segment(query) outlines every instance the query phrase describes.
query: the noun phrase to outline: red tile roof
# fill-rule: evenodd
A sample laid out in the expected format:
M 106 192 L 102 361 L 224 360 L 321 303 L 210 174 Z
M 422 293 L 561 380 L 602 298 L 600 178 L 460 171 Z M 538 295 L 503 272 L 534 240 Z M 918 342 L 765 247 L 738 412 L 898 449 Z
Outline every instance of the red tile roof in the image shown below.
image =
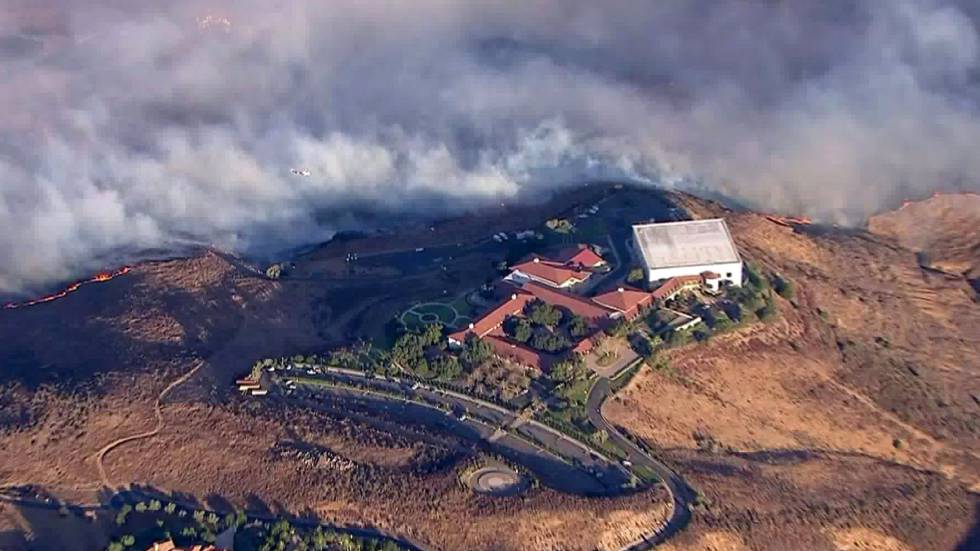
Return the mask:
M 514 361 L 521 364 L 541 370 L 544 370 L 550 366 L 550 356 L 535 350 L 527 346 L 511 340 L 496 335 L 486 336 L 485 341 L 489 343 L 497 355 Z
M 639 308 L 647 305 L 651 303 L 653 299 L 653 295 L 647 292 L 631 288 L 622 288 L 593 297 L 593 301 L 599 304 L 618 311 L 622 312 L 628 316 L 635 315 Z
M 517 270 L 534 277 L 542 279 L 551 283 L 555 286 L 561 286 L 566 284 L 571 280 L 585 281 L 591 276 L 590 272 L 583 271 L 579 269 L 568 267 L 562 263 L 536 257 L 533 259 L 513 266 L 511 270 Z
M 702 279 L 699 274 L 694 276 L 678 276 L 669 279 L 658 288 L 652 292 L 653 298 L 657 300 L 668 298 L 682 289 L 682 288 L 700 283 Z
M 460 342 L 464 342 L 468 334 L 472 333 L 476 336 L 482 338 L 501 326 L 501 325 L 508 316 L 517 315 L 522 312 L 526 304 L 535 298 L 530 294 L 519 291 L 512 294 L 510 298 L 490 311 L 470 325 L 468 328 L 449 335 L 449 338 Z
M 567 309 L 574 314 L 594 323 L 600 323 L 609 318 L 613 311 L 589 300 L 545 286 L 535 282 L 528 282 L 523 285 L 523 289 L 537 298 L 549 304 Z
M 570 266 L 594 267 L 605 263 L 604 259 L 593 251 L 588 245 L 580 244 L 573 248 L 566 249 L 558 253 L 555 259 L 558 262 Z
M 592 350 L 594 344 L 591 338 L 586 337 L 574 345 L 572 349 L 573 352 L 581 354 L 586 354 Z

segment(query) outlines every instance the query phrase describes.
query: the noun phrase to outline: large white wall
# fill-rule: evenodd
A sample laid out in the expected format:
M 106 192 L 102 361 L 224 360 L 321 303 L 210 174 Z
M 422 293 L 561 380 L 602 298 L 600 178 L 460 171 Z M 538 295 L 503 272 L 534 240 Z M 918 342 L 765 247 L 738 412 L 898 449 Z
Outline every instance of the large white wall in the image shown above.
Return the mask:
M 654 282 L 660 280 L 679 276 L 694 275 L 699 275 L 706 271 L 710 271 L 720 274 L 721 278 L 730 281 L 734 286 L 742 286 L 742 262 L 734 262 L 732 263 L 718 264 L 651 269 L 645 266 L 648 282 Z

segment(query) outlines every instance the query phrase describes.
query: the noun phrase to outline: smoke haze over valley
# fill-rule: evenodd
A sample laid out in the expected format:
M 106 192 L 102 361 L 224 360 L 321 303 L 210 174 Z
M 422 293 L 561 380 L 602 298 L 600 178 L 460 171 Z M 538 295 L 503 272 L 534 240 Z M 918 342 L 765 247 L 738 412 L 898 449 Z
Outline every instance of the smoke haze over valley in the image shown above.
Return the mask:
M 0 292 L 22 293 L 100 267 L 98 259 L 115 252 L 201 243 L 243 252 L 272 251 L 314 242 L 354 222 L 348 211 L 433 215 L 544 196 L 551 191 L 592 179 L 618 179 L 718 193 L 753 208 L 806 214 L 828 222 L 858 224 L 870 213 L 936 190 L 980 190 L 980 28 L 977 3 L 900 0 L 889 2 L 436 2 L 162 2 L 106 0 L 0 0 L 0 285 Z

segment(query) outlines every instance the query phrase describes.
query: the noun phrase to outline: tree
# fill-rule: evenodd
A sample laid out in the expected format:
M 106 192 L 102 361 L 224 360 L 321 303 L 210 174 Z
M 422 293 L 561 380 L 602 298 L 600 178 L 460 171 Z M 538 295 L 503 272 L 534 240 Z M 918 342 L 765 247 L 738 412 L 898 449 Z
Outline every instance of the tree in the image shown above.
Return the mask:
M 765 304 L 763 307 L 756 311 L 756 314 L 760 320 L 764 321 L 768 321 L 775 317 L 776 312 L 776 308 L 774 302 L 771 297 L 767 296 L 765 300 Z
M 125 547 L 132 547 L 135 543 L 135 537 L 129 534 L 125 534 L 120 539 L 120 543 Z
M 282 274 L 282 268 L 280 264 L 273 264 L 267 268 L 265 274 L 268 279 L 276 280 L 280 278 Z
M 560 334 L 542 330 L 535 333 L 531 339 L 530 345 L 537 350 L 548 352 L 556 352 L 567 349 L 570 345 L 569 340 Z
M 553 381 L 561 383 L 566 383 L 585 377 L 585 370 L 582 359 L 575 355 L 571 357 L 561 360 L 555 363 L 550 373 L 550 377 Z
M 589 327 L 583 318 L 574 314 L 568 324 L 569 333 L 574 337 L 585 337 L 589 332 Z
M 599 429 L 589 437 L 592 443 L 598 446 L 604 445 L 608 439 L 608 433 L 603 429 Z
M 791 300 L 795 294 L 795 288 L 792 281 L 788 280 L 777 274 L 773 277 L 773 288 L 779 295 L 788 300 Z
M 158 511 L 161 509 L 162 505 L 160 501 L 155 499 L 154 499 L 150 501 L 148 508 L 149 511 Z
M 143 513 L 147 510 L 147 506 L 144 502 L 140 501 L 135 506 L 135 511 L 139 513 Z
M 715 314 L 712 326 L 712 329 L 716 332 L 722 332 L 732 328 L 734 325 L 733 321 L 731 320 L 725 312 L 722 311 Z
M 629 323 L 622 318 L 616 320 L 613 324 L 609 326 L 605 329 L 605 333 L 610 336 L 615 337 L 622 337 L 626 335 L 629 330 Z
M 540 300 L 535 300 L 528 305 L 527 311 L 529 319 L 535 323 L 550 328 L 556 327 L 560 322 L 562 318 L 562 312 L 555 307 Z
M 119 542 L 112 542 L 107 546 L 107 551 L 124 551 L 125 547 Z
M 526 343 L 532 336 L 533 328 L 529 320 L 521 317 L 511 316 L 505 321 L 505 332 L 515 340 L 522 343 Z
M 442 354 L 434 359 L 430 364 L 436 378 L 444 380 L 451 380 L 459 377 L 462 371 L 459 360 L 454 356 L 446 354 Z
M 687 343 L 690 339 L 690 335 L 688 331 L 684 331 L 672 330 L 667 335 L 667 341 L 668 345 L 673 347 L 677 346 L 681 346 Z
M 750 286 L 758 290 L 764 289 L 768 284 L 766 280 L 760 275 L 755 266 L 749 263 L 745 263 L 744 268 L 746 279 L 749 285 Z
M 426 324 L 422 334 L 422 341 L 423 346 L 432 346 L 438 343 L 442 340 L 443 332 L 443 326 L 439 323 Z
M 635 284 L 641 282 L 645 279 L 645 274 L 643 269 L 639 267 L 633 267 L 629 272 L 626 279 L 628 283 Z
M 132 506 L 128 504 L 124 504 L 117 515 L 115 521 L 117 525 L 121 526 L 126 523 L 129 512 L 132 511 Z
M 327 536 L 321 527 L 318 526 L 308 537 L 310 547 L 315 551 L 325 551 L 330 542 Z
M 172 502 L 170 502 L 164 507 L 164 511 L 168 514 L 172 514 L 175 512 L 176 508 L 176 504 Z
M 464 348 L 460 356 L 460 358 L 464 364 L 471 368 L 480 365 L 489 360 L 492 356 L 493 352 L 490 344 L 474 336 L 470 336 L 464 343 Z

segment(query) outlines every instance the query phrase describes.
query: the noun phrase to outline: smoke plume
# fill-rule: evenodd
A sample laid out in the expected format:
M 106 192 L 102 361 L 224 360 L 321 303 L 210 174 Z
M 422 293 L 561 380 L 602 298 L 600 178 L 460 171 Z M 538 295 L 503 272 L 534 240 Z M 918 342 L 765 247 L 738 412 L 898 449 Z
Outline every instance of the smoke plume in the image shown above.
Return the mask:
M 113 253 L 203 242 L 243 252 L 290 247 L 324 238 L 345 223 L 344 210 L 436 214 L 534 197 L 592 178 L 612 178 L 718 192 L 751 207 L 809 215 L 827 221 L 855 224 L 870 212 L 937 189 L 978 189 L 980 131 L 978 61 L 980 11 L 974 1 L 770 1 L 594 2 L 296 1 L 0 0 L 0 281 L 0 291 L 19 292 L 83 273 Z

